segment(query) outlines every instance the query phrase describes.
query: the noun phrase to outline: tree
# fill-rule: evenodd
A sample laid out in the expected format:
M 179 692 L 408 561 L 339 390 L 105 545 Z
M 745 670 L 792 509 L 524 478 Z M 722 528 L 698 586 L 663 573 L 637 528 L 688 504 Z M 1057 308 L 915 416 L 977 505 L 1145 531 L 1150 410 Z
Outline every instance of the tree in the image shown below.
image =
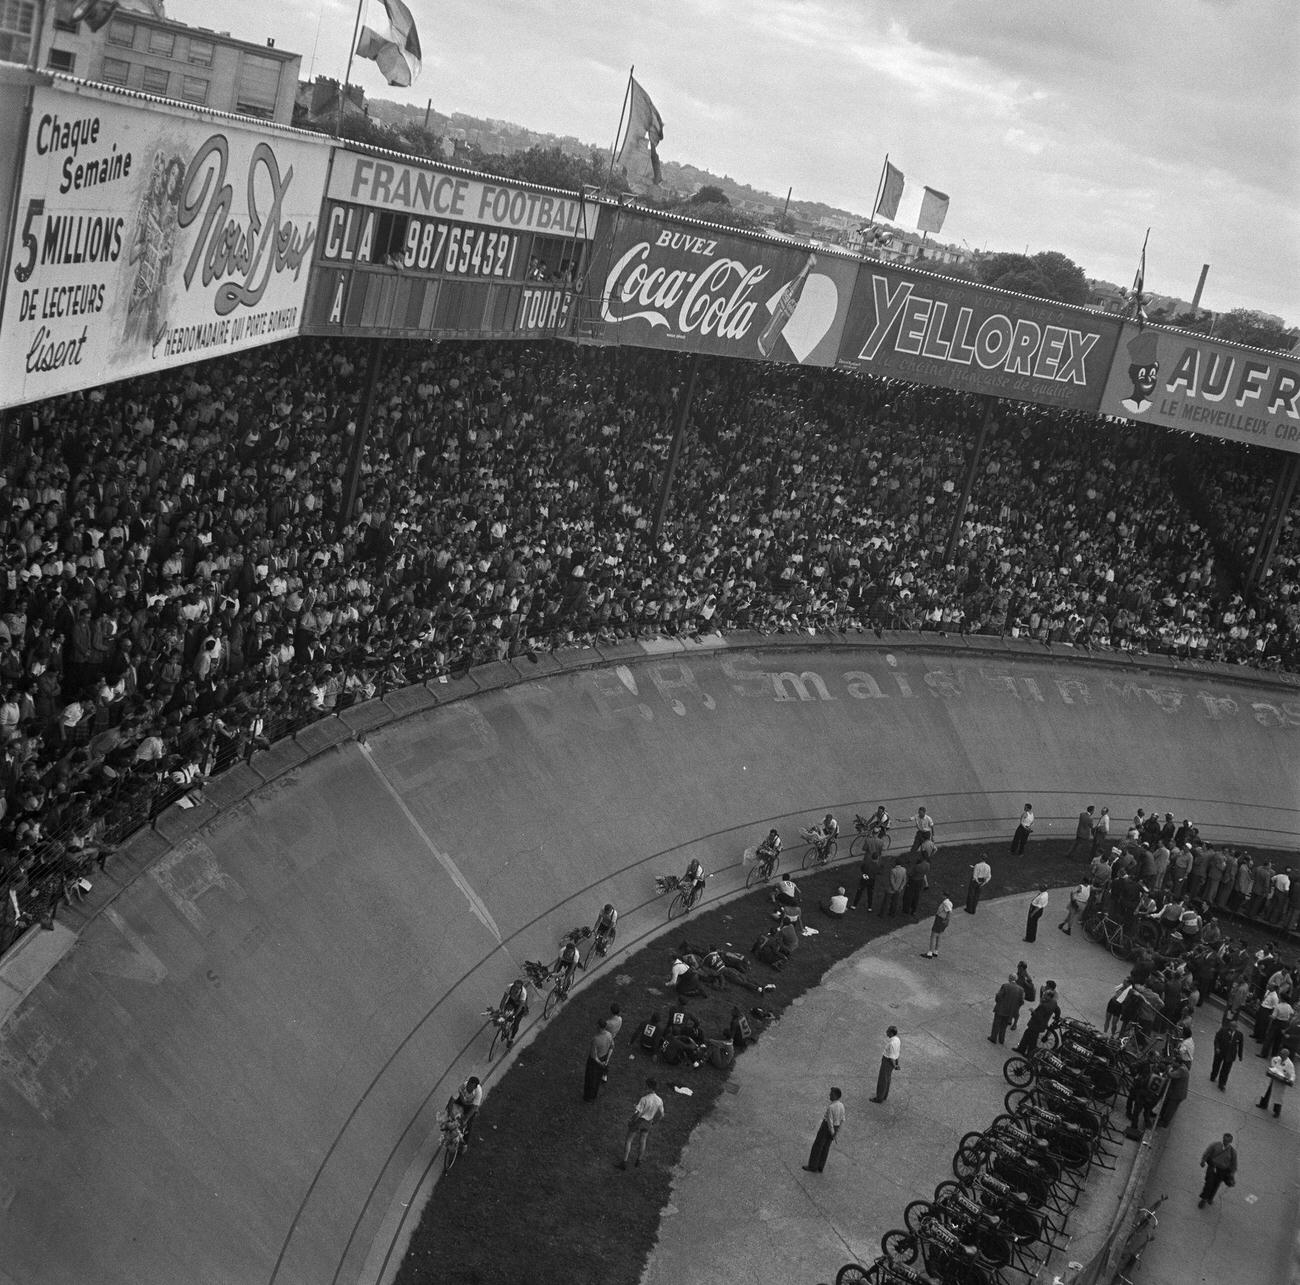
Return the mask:
M 1300 339 L 1300 331 L 1293 327 L 1289 328 L 1283 322 L 1256 310 L 1238 308 L 1219 316 L 1213 327 L 1213 337 L 1245 344 L 1267 350 L 1289 352 Z
M 481 167 L 500 177 L 525 181 L 572 191 L 581 191 L 584 186 L 602 186 L 605 178 L 605 167 L 593 150 L 585 157 L 577 157 L 564 152 L 557 146 L 546 148 L 535 145 L 524 151 L 519 151 L 506 155 L 487 156 L 482 159 Z
M 1004 252 L 983 257 L 977 266 L 978 279 L 985 284 L 1059 302 L 1085 304 L 1089 296 L 1087 281 L 1081 268 L 1066 256 L 1057 251 L 1044 251 L 1033 256 Z
M 1082 269 L 1065 255 L 1055 251 L 1044 251 L 1033 256 L 1033 262 L 1055 291 L 1055 297 L 1061 302 L 1080 305 L 1087 304 L 1089 297 L 1087 280 Z
M 731 205 L 729 199 L 720 187 L 715 185 L 702 185 L 689 199 L 689 204 L 696 205 L 701 205 L 705 204 L 727 206 Z

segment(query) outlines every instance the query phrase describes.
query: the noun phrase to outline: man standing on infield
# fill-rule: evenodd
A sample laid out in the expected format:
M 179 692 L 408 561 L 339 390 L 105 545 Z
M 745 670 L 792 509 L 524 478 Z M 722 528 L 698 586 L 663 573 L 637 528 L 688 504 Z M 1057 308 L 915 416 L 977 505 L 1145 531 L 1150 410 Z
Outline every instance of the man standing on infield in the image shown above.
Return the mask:
M 883 1103 L 888 1096 L 893 1072 L 900 1067 L 901 1044 L 896 1026 L 891 1025 L 887 1029 L 887 1044 L 881 1059 L 876 1095 L 869 1100 L 874 1103 Z
M 1031 803 L 1026 802 L 1023 809 L 1011 843 L 1010 855 L 1021 855 L 1025 852 L 1029 836 L 1032 831 L 1035 819 Z
M 625 1170 L 632 1151 L 634 1141 L 638 1142 L 639 1150 L 634 1164 L 639 1166 L 644 1155 L 651 1127 L 664 1116 L 664 1103 L 657 1093 L 657 1082 L 652 1076 L 645 1080 L 646 1091 L 634 1106 L 632 1115 L 628 1122 L 624 1157 L 617 1164 L 618 1168 Z

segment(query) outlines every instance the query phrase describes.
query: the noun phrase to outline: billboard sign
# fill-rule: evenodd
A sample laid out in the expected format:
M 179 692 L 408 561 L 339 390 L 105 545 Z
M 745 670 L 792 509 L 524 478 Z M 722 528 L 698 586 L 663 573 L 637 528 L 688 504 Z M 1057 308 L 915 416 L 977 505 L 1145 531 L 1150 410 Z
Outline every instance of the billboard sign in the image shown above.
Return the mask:
M 329 144 L 248 124 L 57 84 L 36 90 L 24 162 L 0 335 L 0 406 L 21 403 L 267 343 L 298 333 L 327 171 Z
M 863 264 L 845 332 L 840 362 L 875 374 L 1044 405 L 1095 410 L 1109 369 L 1119 330 L 1119 322 L 1100 314 L 872 262 Z
M 859 263 L 816 247 L 763 241 L 730 234 L 726 230 L 654 217 L 641 211 L 605 217 L 593 257 L 593 282 L 599 286 L 599 309 L 591 336 L 609 342 L 680 351 L 822 366 L 834 365 Z
M 445 170 L 430 164 L 419 164 L 337 148 L 328 188 L 328 198 L 343 205 L 362 206 L 435 220 L 566 237 L 590 237 L 596 228 L 599 205 L 559 190 L 539 190 L 498 179 Z
M 1125 323 L 1104 391 L 1101 409 L 1103 413 L 1277 449 L 1300 453 L 1300 358 L 1293 354 L 1264 353 L 1148 326 L 1140 331 L 1134 323 Z

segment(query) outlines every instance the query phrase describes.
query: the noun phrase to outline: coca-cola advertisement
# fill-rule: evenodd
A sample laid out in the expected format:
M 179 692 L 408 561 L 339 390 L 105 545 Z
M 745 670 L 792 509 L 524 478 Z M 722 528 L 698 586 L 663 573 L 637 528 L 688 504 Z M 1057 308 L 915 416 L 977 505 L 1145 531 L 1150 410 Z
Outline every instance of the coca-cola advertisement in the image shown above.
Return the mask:
M 591 337 L 614 343 L 828 367 L 834 364 L 859 264 L 838 250 L 814 246 L 776 243 L 735 235 L 721 229 L 623 211 L 604 221 L 597 236 L 592 275 L 600 293 Z

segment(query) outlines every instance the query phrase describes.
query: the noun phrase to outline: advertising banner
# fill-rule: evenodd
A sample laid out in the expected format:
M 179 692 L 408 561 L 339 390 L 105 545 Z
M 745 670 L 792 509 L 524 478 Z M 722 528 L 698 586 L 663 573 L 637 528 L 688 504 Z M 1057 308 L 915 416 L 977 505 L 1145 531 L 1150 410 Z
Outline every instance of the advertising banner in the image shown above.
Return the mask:
M 1300 452 L 1300 359 L 1296 355 L 1262 353 L 1149 326 L 1140 331 L 1134 323 L 1125 323 L 1100 405 L 1102 413 L 1292 452 Z
M 17 404 L 250 347 L 298 334 L 327 172 L 329 143 L 89 90 L 56 85 L 37 90 L 27 143 L 0 335 L 0 406 Z
M 504 180 L 443 170 L 431 164 L 414 163 L 337 148 L 327 193 L 332 201 L 469 224 L 565 237 L 591 237 L 597 227 L 599 205 L 559 191 L 539 191 Z
M 879 263 L 864 262 L 842 341 L 841 362 L 881 375 L 1038 404 L 1096 410 L 1118 339 L 1119 321 L 1100 314 L 992 290 L 954 279 L 943 279 Z
M 858 270 L 858 261 L 815 247 L 764 242 L 645 214 L 607 211 L 593 254 L 592 280 L 599 290 L 598 311 L 587 336 L 610 343 L 820 366 L 834 365 Z
M 304 316 L 304 333 L 321 336 L 347 334 L 369 337 L 523 339 L 567 337 L 578 311 L 578 294 L 570 287 L 539 282 L 497 283 L 450 279 L 430 279 L 411 274 L 357 267 L 340 269 L 319 267 L 314 270 Z

